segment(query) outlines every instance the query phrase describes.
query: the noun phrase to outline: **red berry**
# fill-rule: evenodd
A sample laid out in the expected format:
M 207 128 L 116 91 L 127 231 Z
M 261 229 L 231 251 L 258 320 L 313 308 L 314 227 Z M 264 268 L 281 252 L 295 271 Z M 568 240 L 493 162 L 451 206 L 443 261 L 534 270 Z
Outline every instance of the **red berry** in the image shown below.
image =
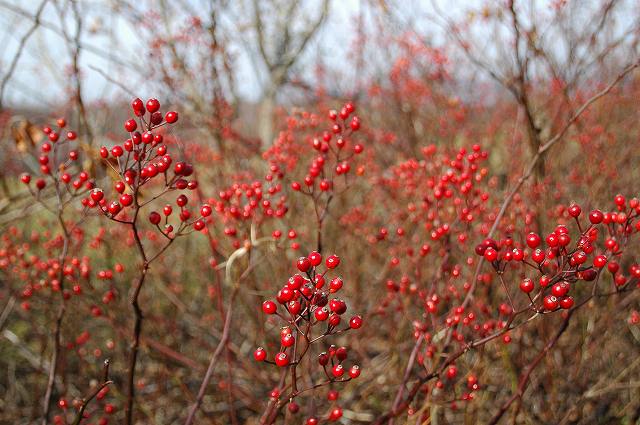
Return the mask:
M 265 360 L 267 355 L 265 350 L 261 347 L 258 347 L 254 352 L 254 359 L 257 361 L 261 362 Z
M 534 285 L 531 279 L 527 278 L 526 278 L 522 280 L 520 284 L 520 288 L 523 292 L 528 293 L 532 292 L 534 288 Z
M 558 301 L 556 297 L 552 295 L 546 295 L 543 301 L 544 307 L 545 309 L 551 311 L 555 310 L 558 306 Z
M 315 310 L 314 317 L 319 321 L 326 321 L 329 316 L 329 311 L 326 307 L 322 307 Z
M 562 281 L 564 282 L 559 282 L 553 285 L 551 289 L 551 291 L 552 295 L 558 298 L 564 297 L 568 292 L 569 290 L 569 286 L 566 282 Z
M 351 129 L 354 131 L 356 131 L 360 129 L 360 119 L 356 116 L 354 116 L 351 121 L 350 124 Z
M 174 111 L 170 111 L 166 113 L 165 118 L 166 121 L 171 124 L 177 122 L 178 120 L 178 113 Z
M 149 214 L 149 220 L 152 224 L 157 225 L 160 223 L 161 219 L 161 218 L 160 214 L 154 211 Z
M 576 204 L 573 204 L 569 207 L 568 212 L 571 217 L 577 218 L 581 213 L 581 209 L 580 206 Z
M 160 103 L 156 98 L 152 98 L 147 101 L 146 106 L 147 110 L 151 113 L 153 113 L 157 112 L 160 108 Z
M 300 257 L 297 262 L 297 268 L 302 272 L 306 272 L 310 269 L 312 265 L 310 260 L 306 257 Z
M 268 300 L 263 302 L 262 309 L 265 314 L 275 314 L 277 309 L 277 304 L 272 301 Z
M 340 364 L 338 364 L 333 367 L 332 372 L 333 376 L 337 378 L 343 376 L 344 372 L 344 367 Z
M 125 122 L 124 127 L 126 131 L 131 133 L 132 132 L 136 130 L 137 126 L 136 120 L 130 119 Z
M 342 417 L 343 413 L 341 408 L 337 407 L 337 408 L 332 409 L 329 415 L 329 421 L 336 421 Z
M 321 264 L 322 260 L 322 255 L 319 253 L 315 251 L 314 251 L 310 253 L 308 257 L 310 261 L 312 266 L 317 266 Z
M 360 376 L 361 371 L 359 366 L 358 365 L 354 365 L 350 368 L 349 372 L 349 376 L 353 379 L 354 379 Z
M 447 378 L 452 379 L 456 377 L 457 375 L 457 367 L 454 365 L 452 365 L 448 367 L 447 372 L 446 371 Z
M 340 258 L 336 255 L 332 255 L 327 258 L 325 263 L 327 267 L 327 268 L 332 269 L 336 268 L 340 263 Z
M 275 357 L 275 361 L 276 365 L 280 367 L 284 367 L 288 365 L 289 363 L 289 358 L 287 354 L 283 352 L 279 352 Z
M 120 203 L 124 206 L 130 206 L 133 202 L 133 196 L 129 194 L 122 194 L 119 199 Z
M 336 277 L 330 281 L 329 285 L 329 289 L 331 293 L 334 293 L 338 291 L 342 288 L 343 284 L 343 282 L 341 278 L 340 277 Z
M 137 98 L 133 100 L 131 105 L 134 112 L 136 116 L 140 116 L 144 115 L 145 111 L 145 107 L 143 102 L 141 99 Z
M 363 322 L 363 320 L 361 316 L 357 315 L 351 318 L 349 322 L 349 325 L 351 329 L 358 329 L 362 326 Z
M 487 261 L 492 262 L 493 262 L 497 259 L 498 255 L 498 253 L 494 248 L 488 247 L 484 252 L 484 257 Z
M 604 214 L 599 210 L 592 210 L 589 215 L 589 219 L 592 224 L 597 224 L 601 223 L 604 219 Z
M 570 296 L 568 296 L 560 300 L 560 307 L 563 309 L 569 309 L 574 306 L 574 301 L 572 297 Z
M 594 266 L 598 268 L 601 268 L 605 266 L 607 262 L 607 257 L 604 255 L 599 255 L 595 257 L 593 261 Z
M 540 245 L 541 239 L 539 235 L 535 233 L 532 232 L 527 235 L 526 242 L 529 247 L 533 249 L 536 248 Z
M 286 347 L 290 347 L 294 345 L 295 341 L 295 339 L 291 333 L 287 333 L 287 334 L 282 336 L 281 338 L 281 342 L 282 346 Z

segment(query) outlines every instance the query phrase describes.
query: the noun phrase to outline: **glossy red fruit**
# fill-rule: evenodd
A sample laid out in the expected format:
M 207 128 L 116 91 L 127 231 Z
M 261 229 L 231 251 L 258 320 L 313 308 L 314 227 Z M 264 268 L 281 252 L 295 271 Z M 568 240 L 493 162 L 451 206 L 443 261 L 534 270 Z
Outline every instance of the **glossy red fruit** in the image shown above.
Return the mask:
M 337 255 L 333 254 L 335 255 L 331 255 L 326 259 L 325 263 L 327 268 L 332 269 L 336 268 L 340 263 L 340 259 Z
M 600 268 L 604 267 L 607 263 L 607 257 L 604 255 L 599 255 L 595 257 L 593 261 L 593 265 L 598 268 Z
M 446 372 L 446 374 L 447 378 L 452 379 L 456 377 L 457 375 L 457 367 L 454 365 L 450 365 L 452 366 L 449 366 Z
M 297 268 L 302 272 L 306 272 L 310 270 L 312 266 L 310 261 L 309 258 L 305 257 L 300 257 L 297 261 Z
M 326 321 L 329 316 L 329 311 L 326 307 L 322 307 L 315 310 L 314 314 L 315 318 L 319 321 Z
M 254 359 L 257 361 L 261 362 L 265 360 L 267 356 L 267 354 L 265 350 L 261 347 L 258 347 L 254 352 Z
M 349 322 L 349 325 L 351 329 L 358 329 L 362 326 L 363 322 L 363 320 L 361 316 L 357 315 L 351 318 Z
M 532 292 L 534 289 L 534 285 L 531 279 L 527 278 L 524 278 L 520 283 L 520 288 L 523 292 L 528 293 Z
M 335 408 L 333 409 L 332 409 L 329 415 L 329 421 L 336 421 L 342 417 L 343 413 L 342 409 L 340 408 Z
M 490 247 L 489 247 L 485 249 L 484 253 L 484 257 L 487 261 L 492 262 L 496 261 L 498 257 L 498 253 L 494 248 Z
M 312 266 L 317 266 L 321 264 L 322 260 L 322 255 L 316 251 L 314 251 L 309 254 L 308 258 Z
M 141 99 L 137 98 L 133 100 L 131 105 L 134 112 L 136 116 L 140 116 L 144 115 L 145 111 L 145 107 L 143 102 Z
M 343 376 L 344 372 L 344 367 L 340 364 L 338 364 L 333 367 L 332 372 L 333 376 L 337 378 Z
M 349 370 L 349 376 L 353 379 L 354 379 L 360 376 L 361 370 L 359 366 L 357 365 L 353 365 Z
M 338 291 L 342 288 L 343 284 L 343 280 L 339 277 L 336 277 L 330 281 L 329 285 L 329 289 L 331 293 L 334 293 Z
M 165 119 L 168 123 L 172 124 L 178 121 L 178 113 L 174 111 L 170 111 L 165 114 Z
M 572 204 L 568 209 L 568 212 L 570 216 L 576 218 L 581 214 L 581 210 L 580 206 L 576 204 Z
M 135 120 L 131 119 L 129 119 L 124 123 L 124 127 L 127 132 L 132 132 L 136 130 L 137 128 L 137 124 Z
M 540 245 L 541 239 L 539 235 L 533 232 L 528 234 L 526 238 L 526 242 L 529 247 L 533 249 L 538 247 Z
M 544 297 L 543 304 L 545 309 L 549 311 L 552 311 L 558 308 L 558 300 L 555 296 L 551 295 L 548 295 Z
M 146 106 L 147 110 L 151 113 L 153 113 L 157 112 L 160 108 L 160 103 L 156 98 L 152 98 L 147 101 Z
M 275 362 L 277 366 L 282 367 L 286 367 L 289 363 L 289 358 L 287 354 L 283 352 L 281 352 L 275 355 Z
M 567 296 L 567 297 L 561 299 L 560 302 L 560 307 L 563 309 L 570 309 L 574 304 L 574 300 L 571 296 Z
M 270 300 L 267 300 L 263 302 L 262 307 L 263 312 L 270 315 L 275 314 L 277 310 L 277 306 L 276 303 Z
M 596 210 L 591 211 L 589 215 L 589 219 L 592 224 L 597 224 L 601 223 L 604 219 L 604 215 L 601 211 L 596 209 Z

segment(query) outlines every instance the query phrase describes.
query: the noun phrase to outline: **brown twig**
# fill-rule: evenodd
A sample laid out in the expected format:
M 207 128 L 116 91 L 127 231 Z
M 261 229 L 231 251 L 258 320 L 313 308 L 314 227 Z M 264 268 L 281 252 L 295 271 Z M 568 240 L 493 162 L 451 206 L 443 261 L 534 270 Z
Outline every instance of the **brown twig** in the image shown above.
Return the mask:
M 103 371 L 103 376 L 102 383 L 92 392 L 88 396 L 83 399 L 79 410 L 73 422 L 73 425 L 80 425 L 84 415 L 84 412 L 91 401 L 106 387 L 112 383 L 109 379 L 109 370 L 110 360 L 106 359 L 104 362 Z

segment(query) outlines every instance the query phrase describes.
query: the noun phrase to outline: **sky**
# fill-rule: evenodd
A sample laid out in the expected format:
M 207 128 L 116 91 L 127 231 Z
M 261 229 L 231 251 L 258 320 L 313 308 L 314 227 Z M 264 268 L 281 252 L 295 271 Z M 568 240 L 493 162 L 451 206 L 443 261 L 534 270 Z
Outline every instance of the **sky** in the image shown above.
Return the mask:
M 115 13 L 119 0 L 79 0 L 80 13 L 85 17 L 81 41 L 84 47 L 80 62 L 86 98 L 91 102 L 123 93 L 108 79 L 117 80 L 135 89 L 140 96 L 152 95 L 153 89 L 146 78 L 139 59 L 147 50 L 138 33 L 138 28 L 120 16 L 130 12 L 122 9 Z M 49 0 L 43 11 L 41 27 L 29 39 L 19 61 L 18 66 L 7 86 L 4 101 L 7 105 L 52 108 L 59 99 L 65 97 L 65 75 L 70 59 L 64 40 L 63 26 L 72 37 L 76 27 L 70 15 L 69 2 Z M 326 24 L 308 48 L 302 62 L 302 67 L 310 67 L 319 56 L 330 67 L 340 67 L 342 58 L 349 54 L 354 35 L 354 20 L 365 5 L 383 0 L 332 0 L 330 16 Z M 477 8 L 484 3 L 480 0 L 384 0 L 393 7 L 401 24 L 431 35 L 436 44 L 446 42 L 444 30 L 426 17 L 434 15 L 432 1 L 441 12 L 454 20 L 472 8 Z M 21 39 L 34 23 L 28 17 L 34 14 L 43 0 L 0 0 L 0 74 L 4 77 L 10 62 L 14 57 Z M 251 44 L 237 41 L 231 46 L 237 58 L 235 72 L 240 96 L 247 101 L 258 101 L 262 91 L 261 81 L 264 71 L 256 59 L 257 53 L 246 47 Z M 223 18 L 223 24 L 230 34 L 236 33 L 236 40 L 248 40 L 252 37 L 242 25 L 247 13 L 241 0 L 233 0 L 234 7 Z M 182 0 L 189 6 L 202 11 L 205 0 Z M 140 0 L 132 3 L 151 10 L 158 0 Z M 320 0 L 311 0 L 306 3 L 311 10 Z M 543 12 L 549 0 L 533 1 L 542 5 Z M 492 29 L 479 27 L 484 34 Z
M 126 82 L 135 83 L 144 96 L 146 90 L 142 81 L 127 81 L 138 65 L 137 57 L 146 50 L 133 26 L 113 12 L 114 0 L 80 0 L 79 5 L 82 15 L 86 16 L 81 39 L 84 48 L 80 61 L 86 97 L 91 101 L 107 97 L 117 89 L 104 75 Z M 66 48 L 62 22 L 70 37 L 74 35 L 75 25 L 68 9 L 57 9 L 51 0 L 43 9 L 41 26 L 28 40 L 18 63 L 17 68 L 7 86 L 4 102 L 11 106 L 54 106 L 57 99 L 64 97 L 64 74 L 70 62 L 70 55 Z M 362 4 L 360 0 L 334 0 L 327 23 L 307 50 L 309 63 L 320 54 L 330 66 L 334 57 L 337 62 L 348 53 L 350 42 L 352 23 Z M 33 24 L 33 20 L 27 16 L 33 16 L 40 5 L 42 0 L 0 0 L 0 73 L 4 75 L 16 53 L 21 39 Z M 255 53 L 239 44 L 233 47 L 237 56 L 236 69 L 237 80 L 243 83 L 237 87 L 242 98 L 251 101 L 257 100 L 261 93 L 260 68 L 256 73 Z M 415 17 L 425 2 L 406 0 L 401 2 L 402 6 Z M 243 18 L 231 15 L 225 17 L 227 26 L 231 29 Z M 106 54 L 118 59 L 118 63 L 104 59 Z M 148 6 L 154 3 L 148 1 L 142 3 Z M 199 0 L 187 0 L 196 4 Z M 465 5 L 476 2 L 460 2 Z M 66 13 L 67 19 L 59 18 Z

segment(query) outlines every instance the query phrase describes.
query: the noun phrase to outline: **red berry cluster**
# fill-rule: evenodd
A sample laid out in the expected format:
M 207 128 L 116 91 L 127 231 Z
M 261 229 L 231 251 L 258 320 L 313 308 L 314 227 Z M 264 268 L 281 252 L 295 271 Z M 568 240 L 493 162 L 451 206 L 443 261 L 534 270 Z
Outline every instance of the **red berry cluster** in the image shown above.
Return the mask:
M 336 191 L 336 185 L 341 181 L 348 185 L 348 177 L 351 173 L 354 157 L 364 151 L 363 145 L 355 140 L 355 135 L 361 128 L 361 122 L 359 117 L 355 115 L 355 105 L 349 101 L 338 111 L 332 110 L 328 112 L 328 129 L 317 133 L 320 122 L 320 118 L 313 114 L 303 113 L 298 117 L 291 117 L 289 121 L 289 130 L 281 133 L 270 149 L 264 155 L 272 165 L 272 172 L 288 172 L 294 169 L 303 156 L 314 156 L 301 181 L 293 180 L 290 187 L 295 191 L 299 191 L 308 195 L 317 196 L 326 192 L 332 193 Z M 306 134 L 306 145 L 298 144 L 298 137 L 297 133 Z M 365 169 L 358 169 L 356 174 L 362 174 Z
M 128 208 L 133 212 L 171 191 L 195 190 L 198 186 L 197 180 L 187 180 L 193 173 L 193 165 L 180 161 L 175 163 L 160 129 L 165 125 L 177 122 L 179 113 L 172 111 L 167 112 L 163 118 L 158 99 L 149 99 L 146 104 L 137 98 L 132 101 L 132 109 L 138 120 L 130 119 L 123 124 L 125 129 L 131 136 L 121 145 L 115 145 L 110 150 L 103 146 L 100 150 L 100 155 L 119 177 L 114 186 L 118 199 L 108 202 L 102 189 L 94 189 L 83 202 L 90 208 L 98 207 L 100 211 L 112 220 L 127 222 L 127 217 L 117 219 L 120 213 Z M 169 238 L 181 235 L 191 226 L 196 230 L 203 230 L 205 226 L 205 218 L 211 215 L 211 207 L 203 205 L 195 218 L 188 207 L 189 199 L 183 192 L 175 198 L 175 206 L 178 210 L 178 220 L 177 229 L 169 220 L 175 209 L 171 203 L 164 206 L 161 214 L 156 211 L 149 212 L 148 221 Z M 141 187 L 152 183 L 160 184 L 162 188 L 148 200 L 141 201 Z M 143 132 L 138 131 L 139 126 Z
M 508 264 L 513 263 L 525 265 L 534 271 L 537 277 L 524 277 L 519 284 L 519 289 L 529 297 L 531 307 L 541 312 L 572 308 L 576 303 L 570 292 L 583 281 L 597 283 L 605 267 L 611 275 L 615 287 L 619 290 L 629 284 L 631 279 L 624 274 L 620 263 L 627 260 L 622 257 L 624 249 L 630 238 L 640 232 L 640 201 L 634 197 L 628 203 L 622 195 L 617 195 L 614 199 L 617 211 L 605 212 L 596 209 L 589 212 L 587 220 L 581 219 L 583 209 L 577 204 L 570 205 L 566 210 L 570 218 L 574 220 L 578 233 L 573 238 L 568 227 L 563 224 L 558 224 L 555 229 L 543 238 L 538 233 L 532 232 L 527 235 L 524 244 L 517 244 L 510 237 L 498 242 L 492 239 L 486 239 L 476 247 L 476 253 L 483 256 L 486 261 L 490 262 L 499 275 L 503 274 Z M 640 266 L 632 261 L 628 266 L 629 275 L 636 281 L 640 278 Z
M 286 196 L 282 194 L 282 184 L 273 180 L 278 178 L 272 174 L 268 174 L 265 179 L 266 184 L 257 179 L 249 182 L 235 183 L 229 187 L 220 191 L 217 199 L 211 197 L 208 201 L 211 206 L 225 225 L 224 234 L 232 239 L 234 248 L 239 248 L 242 240 L 249 240 L 250 234 L 249 224 L 260 225 L 266 220 L 272 218 L 280 219 L 287 213 L 288 209 Z
M 347 307 L 346 301 L 334 296 L 343 288 L 344 283 L 341 277 L 336 276 L 329 279 L 327 272 L 338 267 L 341 259 L 336 255 L 329 255 L 324 262 L 326 269 L 321 271 L 322 255 L 314 250 L 308 256 L 299 258 L 296 265 L 300 273 L 291 276 L 287 282 L 277 293 L 276 301 L 268 300 L 262 304 L 262 310 L 266 315 L 279 317 L 286 325 L 280 329 L 280 348 L 271 361 L 266 350 L 260 346 L 254 352 L 255 360 L 272 364 L 282 368 L 292 368 L 292 382 L 274 390 L 269 396 L 273 399 L 271 414 L 277 415 L 278 409 L 288 402 L 290 411 L 294 413 L 300 409 L 293 399 L 306 390 L 299 387 L 296 367 L 309 365 L 303 360 L 313 345 L 323 342 L 326 337 L 357 329 L 363 325 L 363 319 L 357 315 L 352 316 L 346 324 L 341 326 Z M 348 348 L 331 345 L 327 350 L 318 354 L 317 363 L 321 370 L 320 374 L 312 368 L 301 370 L 317 381 L 311 388 L 327 386 L 357 378 L 361 373 L 358 365 L 345 366 L 348 355 Z M 341 415 L 341 408 L 334 406 L 327 417 L 331 420 L 337 420 Z M 337 391 L 329 391 L 329 400 L 336 401 L 338 397 Z M 286 398 L 281 399 L 280 394 L 288 388 L 290 392 Z M 306 423 L 314 423 L 315 418 L 310 418 Z M 314 332 L 315 328 L 321 331 Z
M 38 159 L 40 176 L 35 181 L 35 192 L 31 186 L 32 176 L 28 173 L 21 174 L 21 182 L 28 186 L 31 193 L 41 201 L 41 192 L 47 187 L 48 181 L 53 184 L 56 192 L 60 196 L 60 200 L 63 205 L 67 204 L 66 200 L 78 196 L 95 186 L 87 171 L 82 170 L 78 161 L 80 156 L 78 151 L 69 145 L 78 138 L 75 131 L 69 130 L 65 133 L 64 129 L 67 124 L 65 119 L 61 118 L 57 121 L 57 130 L 47 126 L 43 128 L 43 132 L 47 135 L 47 139 L 41 144 Z

